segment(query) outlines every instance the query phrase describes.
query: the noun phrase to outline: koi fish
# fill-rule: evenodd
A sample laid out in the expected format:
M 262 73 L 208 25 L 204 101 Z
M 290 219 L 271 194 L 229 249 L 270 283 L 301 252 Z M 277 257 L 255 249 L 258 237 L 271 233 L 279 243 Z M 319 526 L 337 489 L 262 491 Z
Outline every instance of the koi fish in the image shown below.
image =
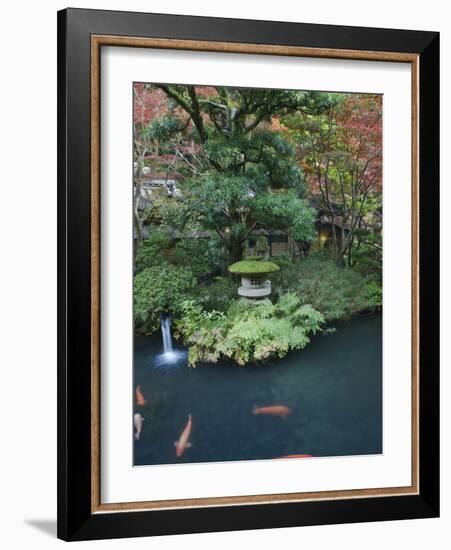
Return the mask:
M 281 405 L 277 405 L 273 406 L 261 407 L 254 406 L 252 413 L 255 415 L 263 414 L 266 415 L 278 416 L 284 418 L 287 416 L 292 414 L 292 410 L 289 407 Z
M 190 444 L 189 439 L 192 427 L 192 418 L 190 413 L 188 416 L 188 421 L 179 439 L 174 444 L 176 448 L 176 456 L 180 458 L 186 449 L 187 448 L 191 447 L 191 442 Z
M 140 439 L 140 435 L 142 430 L 142 426 L 144 419 L 140 413 L 136 413 L 134 416 L 134 426 L 136 430 L 136 432 L 134 435 L 135 439 L 138 440 Z
M 139 384 L 136 388 L 136 401 L 138 405 L 142 406 L 146 404 L 146 401 L 141 391 L 141 387 Z
M 293 455 L 286 455 L 278 457 L 276 458 L 280 459 L 284 459 L 299 458 L 306 458 L 313 457 L 313 455 L 307 454 L 295 454 Z

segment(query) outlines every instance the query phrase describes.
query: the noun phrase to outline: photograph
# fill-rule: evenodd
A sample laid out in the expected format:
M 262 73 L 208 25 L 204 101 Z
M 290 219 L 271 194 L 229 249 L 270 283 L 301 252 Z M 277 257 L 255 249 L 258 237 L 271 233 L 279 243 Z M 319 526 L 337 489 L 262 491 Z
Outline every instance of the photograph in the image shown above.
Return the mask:
M 133 241 L 133 408 L 130 428 L 133 432 L 133 466 L 281 459 L 291 460 L 383 454 L 382 303 L 383 209 L 383 95 L 329 91 L 230 87 L 133 81 L 133 153 L 130 181 L 130 208 L 133 213 Z

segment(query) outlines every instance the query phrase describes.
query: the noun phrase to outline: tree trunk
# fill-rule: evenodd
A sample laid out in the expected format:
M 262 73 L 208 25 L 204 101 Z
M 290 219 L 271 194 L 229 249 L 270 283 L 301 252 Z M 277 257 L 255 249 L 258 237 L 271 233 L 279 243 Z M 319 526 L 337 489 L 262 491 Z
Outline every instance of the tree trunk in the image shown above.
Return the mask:
M 134 193 L 134 199 L 133 218 L 135 234 L 134 245 L 134 258 L 136 257 L 136 253 L 139 246 L 143 239 L 143 232 L 142 221 L 139 215 L 139 203 L 141 192 L 141 185 L 139 182 L 135 182 Z
M 334 218 L 332 217 L 331 227 L 332 231 L 333 240 L 334 252 L 335 259 L 337 259 L 339 257 L 339 253 L 340 253 L 338 244 L 337 237 L 335 222 Z
M 242 259 L 243 251 L 243 241 L 238 239 L 230 239 L 227 246 L 229 254 L 229 260 L 230 264 L 234 263 Z
M 341 249 L 341 254 L 344 254 L 346 251 L 347 245 L 346 241 L 346 237 L 345 230 L 344 221 L 342 221 L 341 227 L 341 231 L 340 235 L 341 241 L 340 245 Z
M 349 242 L 348 249 L 348 254 L 347 259 L 348 267 L 352 267 L 353 264 L 352 259 L 352 252 L 354 241 L 354 236 L 353 234 Z
M 312 242 L 300 240 L 302 241 L 295 240 L 296 244 L 298 248 L 299 252 L 301 258 L 306 258 L 308 255 L 310 250 L 311 244 L 311 243 Z

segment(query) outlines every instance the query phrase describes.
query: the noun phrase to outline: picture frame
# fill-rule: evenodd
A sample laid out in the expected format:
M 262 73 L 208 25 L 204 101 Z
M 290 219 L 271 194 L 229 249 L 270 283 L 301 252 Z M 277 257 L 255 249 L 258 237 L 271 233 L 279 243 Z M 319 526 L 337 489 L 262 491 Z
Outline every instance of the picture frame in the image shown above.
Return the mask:
M 439 513 L 439 297 L 438 273 L 439 129 L 439 33 L 431 32 L 337 26 L 77 9 L 58 11 L 58 537 L 64 540 L 80 540 L 358 522 L 437 517 Z M 412 141 L 411 253 L 412 295 L 412 481 L 410 486 L 299 493 L 273 494 L 165 501 L 102 503 L 100 496 L 100 301 L 101 279 L 100 228 L 101 224 L 100 161 L 100 101 L 101 49 L 107 46 L 224 53 L 335 59 L 393 62 L 411 64 Z

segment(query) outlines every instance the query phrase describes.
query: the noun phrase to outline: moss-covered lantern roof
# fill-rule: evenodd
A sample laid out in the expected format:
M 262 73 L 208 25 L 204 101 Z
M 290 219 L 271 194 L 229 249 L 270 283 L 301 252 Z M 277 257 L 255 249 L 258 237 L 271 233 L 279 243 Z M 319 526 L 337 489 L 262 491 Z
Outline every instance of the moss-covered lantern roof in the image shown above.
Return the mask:
M 235 263 L 229 266 L 228 269 L 231 273 L 244 275 L 248 274 L 249 275 L 266 274 L 276 272 L 280 270 L 279 266 L 272 262 L 260 260 L 243 260 Z

